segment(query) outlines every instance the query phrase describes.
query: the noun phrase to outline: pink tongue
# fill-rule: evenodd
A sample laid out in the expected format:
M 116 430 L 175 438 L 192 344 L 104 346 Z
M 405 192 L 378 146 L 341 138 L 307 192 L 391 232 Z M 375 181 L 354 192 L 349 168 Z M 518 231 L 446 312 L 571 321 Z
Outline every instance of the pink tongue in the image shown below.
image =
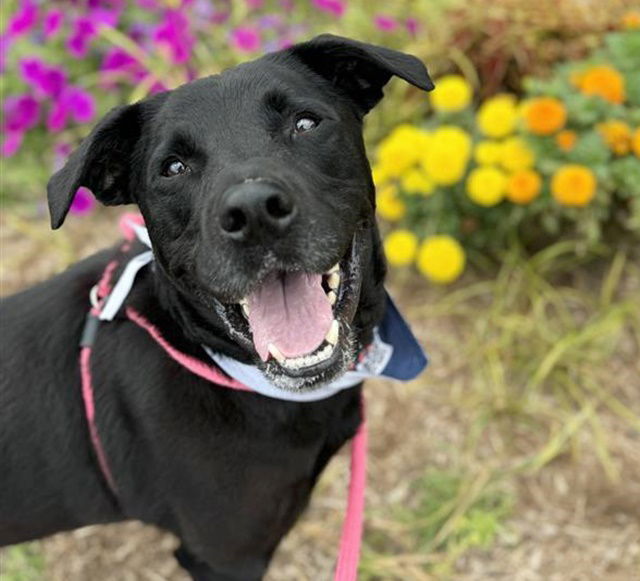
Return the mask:
M 269 358 L 268 347 L 269 343 L 274 344 L 284 356 L 294 358 L 310 353 L 320 346 L 329 330 L 333 319 L 332 309 L 322 287 L 322 275 L 302 273 L 273 273 L 248 297 L 249 309 L 249 322 L 253 337 L 254 345 L 263 362 Z

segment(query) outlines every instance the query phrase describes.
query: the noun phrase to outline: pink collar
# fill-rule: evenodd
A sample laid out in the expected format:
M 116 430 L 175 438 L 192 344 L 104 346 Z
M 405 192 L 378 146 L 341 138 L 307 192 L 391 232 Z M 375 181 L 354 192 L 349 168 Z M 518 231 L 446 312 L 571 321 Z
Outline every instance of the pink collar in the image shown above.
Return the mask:
M 352 441 L 350 476 L 347 510 L 343 527 L 334 581 L 356 581 L 363 529 L 364 495 L 366 484 L 367 433 L 364 417 L 364 398 L 361 402 L 363 419 Z M 91 295 L 93 305 L 88 314 L 80 343 L 80 364 L 83 402 L 91 441 L 100 469 L 112 493 L 117 497 L 117 487 L 109 465 L 106 453 L 97 429 L 95 417 L 95 401 L 90 364 L 91 354 L 100 321 L 99 316 L 113 287 L 112 276 L 118 265 L 117 260 L 112 260 L 107 265 L 99 282 L 96 286 L 96 296 Z M 216 366 L 207 364 L 176 349 L 162 335 L 158 328 L 132 307 L 127 307 L 125 311 L 128 319 L 146 331 L 167 354 L 171 358 L 194 374 L 220 387 L 242 391 L 253 391 L 251 388 L 227 376 Z M 125 239 L 120 251 L 128 251 L 135 236 L 134 224 L 142 224 L 142 217 L 137 214 L 125 214 L 121 220 L 121 226 Z

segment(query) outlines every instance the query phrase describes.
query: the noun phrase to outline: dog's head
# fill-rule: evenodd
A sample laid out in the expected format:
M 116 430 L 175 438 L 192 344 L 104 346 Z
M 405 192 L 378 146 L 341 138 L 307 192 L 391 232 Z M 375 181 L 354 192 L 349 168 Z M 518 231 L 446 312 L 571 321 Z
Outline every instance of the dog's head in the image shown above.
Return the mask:
M 116 108 L 105 117 L 49 183 L 48 194 L 53 229 L 61 226 L 78 186 L 86 186 L 106 205 L 137 203 L 146 220 L 158 266 L 158 275 L 177 297 L 173 302 L 190 312 L 188 325 L 215 331 L 198 339 L 260 366 L 277 386 L 290 389 L 311 387 L 340 375 L 353 359 L 355 347 L 367 339 L 382 313 L 384 264 L 374 217 L 374 189 L 362 139 L 362 117 L 381 99 L 383 86 L 395 75 L 426 91 L 433 87 L 424 65 L 414 57 L 389 49 L 324 34 L 312 40 L 128 106 Z

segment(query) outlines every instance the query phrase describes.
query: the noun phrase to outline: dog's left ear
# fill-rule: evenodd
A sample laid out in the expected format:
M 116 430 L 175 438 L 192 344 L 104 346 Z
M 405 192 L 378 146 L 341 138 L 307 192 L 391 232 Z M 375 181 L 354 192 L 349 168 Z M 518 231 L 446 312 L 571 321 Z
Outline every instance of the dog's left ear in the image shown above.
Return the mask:
M 308 67 L 328 80 L 338 88 L 346 93 L 356 104 L 364 115 L 377 104 L 383 96 L 383 88 L 392 76 L 396 76 L 425 91 L 433 90 L 434 85 L 424 64 L 416 57 L 398 51 L 329 34 L 323 34 L 303 43 L 292 46 L 283 52 L 298 58 Z

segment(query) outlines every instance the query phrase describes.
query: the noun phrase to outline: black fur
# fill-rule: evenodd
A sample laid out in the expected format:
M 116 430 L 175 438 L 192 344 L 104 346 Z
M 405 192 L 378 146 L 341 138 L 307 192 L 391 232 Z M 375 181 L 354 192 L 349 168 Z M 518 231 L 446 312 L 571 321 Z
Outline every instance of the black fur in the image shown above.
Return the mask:
M 359 232 L 361 283 L 355 315 L 348 325 L 354 341 L 365 344 L 382 314 L 384 264 L 374 217 L 374 190 L 361 136 L 362 117 L 382 97 L 382 88 L 393 74 L 427 91 L 433 86 L 423 65 L 414 58 L 394 51 L 328 35 L 324 36 L 109 113 L 50 182 L 48 192 L 53 228 L 61 226 L 77 187 L 87 185 L 104 204 L 136 203 L 144 215 L 154 247 L 156 264 L 142 272 L 128 301 L 152 321 L 177 348 L 204 359 L 200 343 L 246 362 L 256 362 L 256 354 L 231 336 L 212 306 L 212 301 L 237 302 L 272 269 L 323 272 L 343 256 Z M 293 403 L 216 387 L 177 365 L 144 331 L 122 317 L 100 326 L 91 361 L 99 430 L 118 489 L 117 497 L 112 495 L 97 465 L 89 439 L 80 390 L 78 343 L 88 305 L 88 294 L 116 250 L 104 250 L 53 279 L 2 301 L 0 420 L 0 544 L 11 544 L 90 524 L 136 519 L 173 531 L 183 542 L 176 558 L 197 580 L 250 580 L 262 578 L 274 550 L 306 505 L 315 481 L 332 455 L 354 434 L 360 420 L 358 386 L 316 403 Z M 224 234 L 218 221 L 230 188 L 256 177 L 277 185 L 295 203 L 295 218 L 285 233 L 239 244 Z M 313 131 L 297 135 L 292 129 L 302 113 L 320 122 Z M 190 170 L 174 177 L 162 176 L 168 159 L 179 158 Z

